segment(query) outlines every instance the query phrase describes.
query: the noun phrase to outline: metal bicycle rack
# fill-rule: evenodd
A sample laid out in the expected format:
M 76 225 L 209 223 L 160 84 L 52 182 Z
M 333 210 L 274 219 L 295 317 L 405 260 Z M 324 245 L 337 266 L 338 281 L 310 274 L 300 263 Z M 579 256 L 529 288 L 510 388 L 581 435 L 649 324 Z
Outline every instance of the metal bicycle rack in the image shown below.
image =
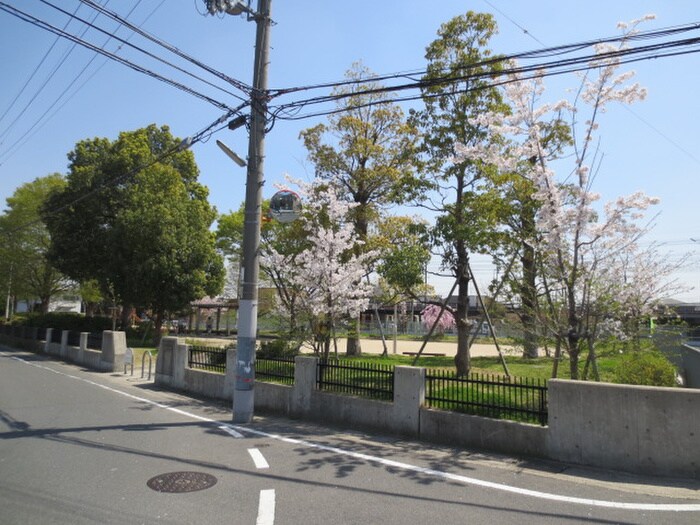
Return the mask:
M 145 351 L 142 356 L 141 372 L 141 376 L 142 380 L 144 378 L 145 370 L 145 361 L 147 355 L 148 357 L 148 380 L 152 379 L 151 378 L 152 364 L 152 357 L 150 351 Z M 133 368 L 133 363 L 132 365 L 132 370 Z

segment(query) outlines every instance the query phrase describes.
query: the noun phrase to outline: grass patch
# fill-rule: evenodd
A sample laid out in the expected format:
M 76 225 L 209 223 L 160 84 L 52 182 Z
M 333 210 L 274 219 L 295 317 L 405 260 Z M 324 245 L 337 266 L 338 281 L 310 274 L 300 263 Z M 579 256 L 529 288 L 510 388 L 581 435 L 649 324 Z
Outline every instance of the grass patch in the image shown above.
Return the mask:
M 537 379 L 551 379 L 554 362 L 554 357 L 525 358 L 511 355 L 504 357 L 510 374 L 515 377 Z M 601 382 L 616 382 L 618 371 L 626 353 L 621 353 L 617 351 L 607 351 L 598 356 L 597 364 Z M 392 355 L 386 356 L 365 354 L 360 356 L 338 356 L 343 360 L 392 365 L 413 365 L 414 356 Z M 471 358 L 471 372 L 498 375 L 505 375 L 503 367 L 499 357 L 495 356 Z M 449 356 L 441 357 L 427 356 L 418 358 L 416 365 L 420 367 L 451 370 L 455 369 L 454 358 Z M 557 377 L 561 379 L 570 379 L 570 369 L 568 356 L 560 360 Z M 579 366 L 579 377 L 583 376 L 587 355 L 583 354 L 580 359 Z M 588 379 L 593 380 L 593 372 L 589 370 Z

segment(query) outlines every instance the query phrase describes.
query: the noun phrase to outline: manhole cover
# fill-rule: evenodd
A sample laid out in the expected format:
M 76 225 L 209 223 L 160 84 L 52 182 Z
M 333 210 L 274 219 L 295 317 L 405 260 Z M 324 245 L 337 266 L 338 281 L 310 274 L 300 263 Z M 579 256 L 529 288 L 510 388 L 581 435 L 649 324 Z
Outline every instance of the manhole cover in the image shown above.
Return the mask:
M 162 474 L 152 478 L 147 482 L 147 486 L 155 491 L 169 493 L 182 493 L 203 490 L 211 487 L 216 484 L 217 480 L 214 476 L 200 472 L 195 472 L 181 471 Z

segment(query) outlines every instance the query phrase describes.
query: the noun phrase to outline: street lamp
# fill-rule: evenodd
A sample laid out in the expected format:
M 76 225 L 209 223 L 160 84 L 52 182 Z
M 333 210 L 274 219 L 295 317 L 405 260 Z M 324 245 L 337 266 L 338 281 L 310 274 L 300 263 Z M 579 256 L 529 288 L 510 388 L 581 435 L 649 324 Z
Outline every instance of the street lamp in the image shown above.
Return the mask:
M 271 23 L 270 12 L 271 0 L 259 0 L 256 12 L 239 0 L 207 0 L 207 7 L 211 15 L 220 12 L 236 15 L 246 12 L 248 19 L 256 22 L 256 37 L 253 86 L 251 94 L 251 107 L 244 221 L 244 230 L 242 246 L 243 257 L 241 297 L 239 303 L 239 313 L 236 366 L 233 401 L 233 423 L 248 423 L 252 421 L 254 409 L 255 353 L 257 337 L 258 289 L 259 273 L 259 255 L 262 197 L 265 131 L 267 123 L 267 67 L 269 58 L 269 31 Z
M 223 152 L 232 160 L 241 167 L 245 167 L 247 165 L 246 162 L 225 144 L 219 140 L 216 140 L 216 143 Z

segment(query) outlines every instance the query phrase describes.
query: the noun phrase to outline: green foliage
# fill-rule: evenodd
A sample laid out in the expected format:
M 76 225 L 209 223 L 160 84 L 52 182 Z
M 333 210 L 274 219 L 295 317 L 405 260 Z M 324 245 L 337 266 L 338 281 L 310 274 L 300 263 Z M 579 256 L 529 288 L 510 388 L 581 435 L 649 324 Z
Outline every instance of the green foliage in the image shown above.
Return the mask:
M 390 102 L 385 94 L 366 92 L 381 86 L 373 82 L 358 83 L 371 79 L 373 75 L 368 69 L 359 64 L 355 64 L 345 75 L 349 82 L 358 81 L 336 89 L 333 94 L 344 96 L 339 99 L 340 113 L 330 117 L 328 124 L 321 124 L 303 131 L 301 137 L 318 176 L 338 188 L 347 199 L 357 205 L 351 213 L 355 231 L 363 241 L 367 239 L 369 225 L 375 222 L 387 206 L 404 203 L 416 197 L 422 191 L 423 181 L 416 175 L 420 169 L 417 151 L 418 134 L 416 128 L 407 122 L 400 107 Z
M 668 361 L 664 355 L 657 351 L 636 351 L 623 355 L 615 368 L 613 381 L 617 383 L 636 385 L 660 386 L 671 387 L 677 386 L 676 379 L 676 371 L 674 366 Z
M 377 270 L 379 274 L 393 290 L 399 294 L 417 295 L 418 289 L 423 283 L 425 269 L 430 259 L 430 252 L 427 243 L 426 225 L 410 217 L 389 217 L 377 224 L 377 234 L 373 240 L 381 255 Z
M 197 182 L 198 170 L 191 151 L 179 149 L 180 139 L 172 136 L 168 128 L 151 125 L 133 132 L 122 132 L 116 141 L 100 138 L 80 141 L 69 155 L 70 164 L 66 187 L 52 196 L 44 207 L 42 214 L 51 235 L 50 260 L 67 275 L 79 282 L 96 281 L 103 295 L 116 302 L 151 309 L 159 320 L 166 311 L 177 311 L 203 295 L 216 295 L 223 286 L 223 261 L 216 251 L 214 235 L 209 229 L 217 214 L 207 200 L 208 190 Z
M 33 313 L 23 314 L 17 322 L 29 326 L 44 328 L 52 328 L 60 330 L 68 330 L 82 332 L 99 332 L 112 329 L 112 319 L 104 317 L 85 317 L 83 314 L 63 312 L 51 312 L 49 313 Z
M 434 188 L 439 196 L 430 200 L 426 207 L 437 213 L 436 222 L 431 234 L 432 245 L 441 253 L 443 267 L 451 271 L 458 283 L 456 312 L 459 343 L 456 363 L 459 374 L 463 374 L 469 371 L 468 324 L 460 321 L 467 318 L 470 277 L 469 272 L 469 256 L 471 252 L 491 253 L 499 241 L 506 205 L 499 189 L 498 174 L 493 166 L 471 161 L 453 162 L 459 144 L 468 145 L 487 144 L 491 140 L 486 125 L 478 119 L 485 113 L 509 111 L 499 91 L 489 79 L 500 72 L 503 61 L 496 60 L 488 46 L 492 37 L 498 31 L 493 15 L 469 11 L 446 22 L 439 28 L 437 38 L 426 48 L 427 72 L 423 77 L 422 95 L 425 109 L 412 112 L 411 122 L 421 130 L 421 148 L 426 157 Z
M 256 353 L 257 356 L 271 358 L 292 357 L 299 354 L 299 344 L 300 343 L 283 338 L 271 340 L 262 342 L 260 347 Z
M 59 174 L 52 174 L 22 185 L 17 188 L 12 196 L 7 199 L 7 209 L 0 219 L 0 280 L 3 290 L 9 290 L 13 296 L 30 300 L 39 299 L 44 310 L 48 310 L 48 305 L 52 296 L 69 289 L 70 283 L 47 258 L 49 243 L 49 233 L 40 218 L 40 209 L 52 193 L 58 191 L 66 185 L 65 179 Z

